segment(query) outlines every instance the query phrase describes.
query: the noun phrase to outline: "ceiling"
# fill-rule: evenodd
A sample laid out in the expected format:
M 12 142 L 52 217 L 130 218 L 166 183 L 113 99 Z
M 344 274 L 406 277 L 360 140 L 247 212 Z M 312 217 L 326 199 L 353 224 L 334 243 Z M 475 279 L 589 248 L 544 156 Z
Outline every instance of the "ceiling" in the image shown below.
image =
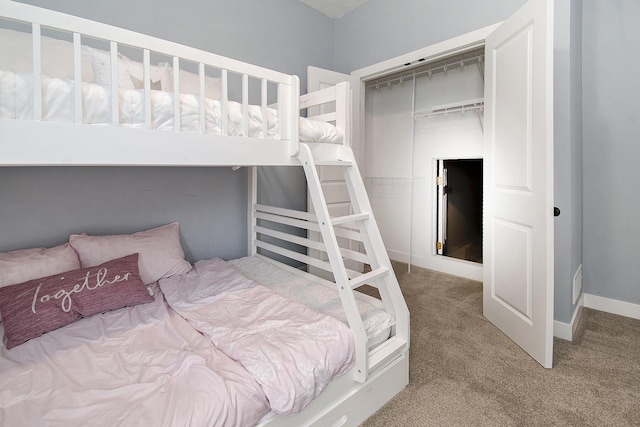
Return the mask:
M 366 2 L 368 0 L 301 0 L 302 2 L 332 18 L 338 18 L 342 16 Z

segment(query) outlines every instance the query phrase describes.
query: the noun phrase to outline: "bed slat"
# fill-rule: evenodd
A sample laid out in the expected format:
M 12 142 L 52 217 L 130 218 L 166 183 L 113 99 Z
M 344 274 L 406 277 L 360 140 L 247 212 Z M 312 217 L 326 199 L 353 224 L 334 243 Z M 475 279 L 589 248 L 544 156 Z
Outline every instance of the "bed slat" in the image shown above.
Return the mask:
M 263 138 L 268 138 L 268 117 L 267 113 L 268 95 L 268 83 L 266 79 L 261 79 L 261 106 L 262 128 Z
M 111 77 L 111 86 L 112 112 L 112 124 L 115 126 L 119 126 L 120 122 L 119 115 L 119 89 L 118 66 L 118 47 L 117 42 L 111 40 L 110 45 L 110 55 Z
M 32 27 L 33 49 L 33 75 L 34 83 L 33 81 L 34 99 L 34 120 L 42 120 L 42 77 L 41 54 L 41 28 L 39 24 L 33 22 Z
M 248 76 L 247 74 L 243 74 L 242 77 L 242 124 L 241 122 L 242 130 L 242 136 L 249 136 L 248 110 L 249 99 Z
M 206 133 L 205 108 L 205 63 L 199 63 L 198 74 L 199 72 L 199 123 L 199 127 L 200 133 Z
M 75 123 L 83 123 L 82 87 L 82 73 L 81 69 L 82 65 L 81 44 L 81 35 L 78 33 L 73 33 L 73 53 L 74 75 L 74 119 Z
M 146 130 L 152 128 L 151 101 L 151 93 L 150 58 L 150 51 L 147 49 L 143 49 L 143 68 L 144 90 L 144 103 L 145 125 Z
M 173 96 L 174 116 L 174 132 L 181 132 L 180 99 L 180 61 L 179 57 L 173 56 L 173 90 L 174 98 Z
M 222 126 L 221 131 L 222 135 L 228 135 L 228 73 L 226 69 L 221 69 L 221 88 L 222 92 L 221 97 L 221 122 Z

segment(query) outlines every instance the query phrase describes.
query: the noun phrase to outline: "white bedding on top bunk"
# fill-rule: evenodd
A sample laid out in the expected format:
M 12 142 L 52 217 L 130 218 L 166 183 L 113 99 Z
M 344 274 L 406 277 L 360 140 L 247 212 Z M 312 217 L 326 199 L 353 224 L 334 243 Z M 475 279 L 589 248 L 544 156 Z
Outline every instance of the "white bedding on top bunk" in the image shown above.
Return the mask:
M 268 262 L 255 257 L 246 257 L 229 261 L 229 263 L 235 267 L 245 276 L 256 281 L 288 299 L 299 303 L 334 317 L 346 324 L 348 323 L 345 312 L 337 291 L 301 276 L 293 274 Z M 368 339 L 368 346 L 370 350 L 388 339 L 392 328 L 396 324 L 393 316 L 384 310 L 361 300 L 356 301 Z
M 33 75 L 0 70 L 0 118 L 33 120 Z M 43 121 L 74 122 L 74 81 L 42 75 L 42 103 Z M 92 124 L 111 124 L 111 87 L 94 83 L 82 82 L 83 123 Z M 121 127 L 144 128 L 144 107 L 145 103 L 143 90 L 119 88 L 119 114 Z M 174 95 L 170 92 L 150 90 L 152 128 L 160 130 L 173 130 Z M 336 127 L 328 123 L 308 119 L 300 117 L 299 122 L 300 140 L 304 142 L 335 143 L 342 143 L 343 137 Z M 199 132 L 199 97 L 191 94 L 180 94 L 180 110 L 181 132 Z M 205 99 L 205 120 L 207 133 L 221 134 L 221 103 L 217 100 Z M 232 136 L 244 136 L 242 130 L 242 105 L 236 102 L 228 101 L 228 134 Z M 249 136 L 264 138 L 262 123 L 262 112 L 260 106 L 248 106 L 249 124 Z M 267 112 L 267 138 L 275 138 L 278 124 L 277 110 L 269 108 Z

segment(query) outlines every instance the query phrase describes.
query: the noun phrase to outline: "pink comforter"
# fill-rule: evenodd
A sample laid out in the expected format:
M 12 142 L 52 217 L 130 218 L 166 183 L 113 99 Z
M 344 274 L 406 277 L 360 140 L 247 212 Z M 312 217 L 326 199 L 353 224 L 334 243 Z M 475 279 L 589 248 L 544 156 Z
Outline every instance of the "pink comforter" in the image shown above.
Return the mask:
M 92 316 L 27 342 L 9 350 L 0 344 L 0 426 L 175 426 L 179 425 L 208 426 L 253 426 L 270 410 L 261 385 L 244 368 L 219 350 L 181 317 L 167 307 L 162 295 L 157 295 L 154 302 Z M 0 323 L 0 339 L 5 337 Z
M 352 367 L 354 360 L 354 345 L 352 333 L 342 322 L 297 303 L 291 302 L 268 289 L 246 278 L 231 266 L 219 259 L 197 262 L 193 271 L 185 275 L 161 280 L 160 285 L 170 306 L 212 341 L 219 349 L 238 362 L 257 379 L 268 398 L 271 410 L 277 414 L 293 414 L 299 412 L 326 387 L 331 380 L 345 373 Z

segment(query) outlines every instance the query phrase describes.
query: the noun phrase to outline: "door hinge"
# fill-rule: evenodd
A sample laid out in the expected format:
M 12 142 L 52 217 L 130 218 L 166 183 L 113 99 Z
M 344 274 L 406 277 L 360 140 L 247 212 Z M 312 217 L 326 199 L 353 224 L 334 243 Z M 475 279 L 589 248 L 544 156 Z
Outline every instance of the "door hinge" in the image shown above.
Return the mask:
M 436 179 L 436 185 L 442 185 L 442 178 L 441 176 L 437 176 Z
M 442 250 L 442 242 L 437 242 L 436 245 L 436 249 L 438 250 Z

